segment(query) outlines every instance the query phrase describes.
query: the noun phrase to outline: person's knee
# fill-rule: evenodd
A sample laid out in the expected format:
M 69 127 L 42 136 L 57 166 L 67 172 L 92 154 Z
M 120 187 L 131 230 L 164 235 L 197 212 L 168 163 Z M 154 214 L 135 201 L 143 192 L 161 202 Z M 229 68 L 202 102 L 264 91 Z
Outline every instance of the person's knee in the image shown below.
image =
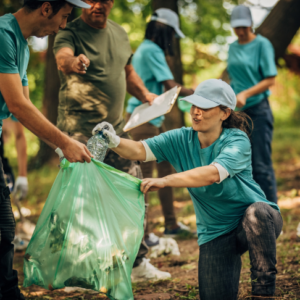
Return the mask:
M 252 228 L 257 228 L 258 231 L 259 229 L 261 224 L 268 220 L 270 216 L 269 210 L 270 208 L 269 204 L 262 202 L 256 202 L 249 206 L 246 211 L 244 215 L 244 217 L 243 224 L 247 226 L 251 225 Z

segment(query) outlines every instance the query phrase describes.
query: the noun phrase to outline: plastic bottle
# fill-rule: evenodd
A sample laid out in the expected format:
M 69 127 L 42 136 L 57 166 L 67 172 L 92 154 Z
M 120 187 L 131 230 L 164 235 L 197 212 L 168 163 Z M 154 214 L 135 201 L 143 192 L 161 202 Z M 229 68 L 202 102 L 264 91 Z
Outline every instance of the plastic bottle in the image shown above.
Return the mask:
M 104 159 L 108 148 L 108 144 L 107 140 L 104 136 L 102 131 L 98 131 L 95 135 L 88 140 L 87 147 L 88 149 L 94 157 L 97 160 L 102 162 Z

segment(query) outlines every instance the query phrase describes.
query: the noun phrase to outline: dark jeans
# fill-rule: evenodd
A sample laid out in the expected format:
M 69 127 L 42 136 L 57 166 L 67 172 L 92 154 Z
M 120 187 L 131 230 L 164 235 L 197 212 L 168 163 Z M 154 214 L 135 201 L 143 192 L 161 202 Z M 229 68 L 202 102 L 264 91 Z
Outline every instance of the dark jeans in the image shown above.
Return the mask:
M 17 271 L 13 270 L 14 245 L 12 243 L 15 233 L 15 222 L 13 214 L 9 195 L 10 195 L 9 189 L 5 183 L 2 166 L 2 162 L 0 159 L 0 299 L 4 300 L 11 300 L 20 299 L 20 291 L 18 287 L 18 276 Z
M 173 202 L 174 201 L 173 194 L 173 189 L 169 186 L 158 191 L 159 198 L 161 203 L 164 216 L 165 220 L 165 227 L 172 229 L 177 226 Z M 158 177 L 160 178 L 164 177 L 173 173 L 172 165 L 168 162 L 163 162 L 159 164 L 155 161 L 150 161 L 152 162 L 141 163 L 141 167 L 144 178 L 152 178 L 154 169 L 156 168 L 158 173 Z M 156 136 L 165 131 L 163 127 L 159 128 L 149 123 L 147 123 L 131 130 L 130 134 L 135 141 L 139 141 Z M 148 204 L 148 194 L 145 194 L 145 200 Z M 147 227 L 146 234 L 149 234 L 149 229 Z
M 109 149 L 103 162 L 117 169 L 127 173 L 138 178 L 142 179 L 143 177 L 141 169 L 137 162 L 132 161 L 125 159 L 121 157 L 113 151 Z M 145 257 L 148 252 L 148 248 L 143 238 L 135 261 L 133 267 L 139 266 Z M 65 132 L 68 135 L 74 139 L 86 145 L 89 137 L 82 135 L 84 134 L 79 134 L 71 135 Z M 146 219 L 147 221 L 147 215 L 148 205 L 146 205 L 145 208 L 144 231 L 147 225 Z M 127 133 L 123 133 L 119 137 L 130 139 L 129 135 Z
M 258 183 L 265 194 L 267 199 L 272 202 L 277 203 L 277 194 L 276 181 L 274 172 L 272 164 L 271 152 L 271 147 L 273 132 L 273 117 L 267 97 L 258 104 L 244 111 L 252 120 L 254 124 L 254 129 L 250 137 L 251 144 L 252 148 L 252 158 L 253 176 L 254 180 Z
M 252 295 L 272 295 L 275 293 L 276 269 L 276 239 L 279 235 L 281 231 L 283 223 L 280 213 L 266 203 L 258 202 L 249 206 L 245 212 L 243 217 L 236 229 L 205 244 L 200 246 L 199 265 L 199 292 L 201 300 L 237 300 L 241 267 L 241 255 L 249 249 L 251 267 Z

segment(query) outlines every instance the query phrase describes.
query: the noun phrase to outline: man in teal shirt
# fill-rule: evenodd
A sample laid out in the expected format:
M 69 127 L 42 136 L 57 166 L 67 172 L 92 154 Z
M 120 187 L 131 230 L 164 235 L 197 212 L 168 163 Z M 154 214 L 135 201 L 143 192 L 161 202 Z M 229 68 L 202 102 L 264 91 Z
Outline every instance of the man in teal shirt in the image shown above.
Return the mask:
M 0 57 L 0 134 L 2 130 L 2 120 L 9 117 L 12 113 L 21 123 L 35 134 L 46 141 L 54 147 L 60 147 L 67 159 L 73 162 L 90 162 L 91 155 L 85 146 L 69 138 L 57 129 L 53 124 L 49 122 L 31 102 L 29 98 L 28 82 L 26 73 L 29 57 L 29 52 L 27 40 L 30 36 L 43 37 L 47 35 L 57 33 L 59 29 L 66 26 L 67 19 L 72 10 L 73 6 L 86 7 L 90 6 L 79 0 L 55 1 L 50 2 L 34 0 L 26 0 L 23 8 L 14 14 L 8 14 L 0 17 L 0 42 L 1 46 Z M 18 287 L 18 281 L 17 272 L 12 269 L 14 250 L 12 242 L 14 238 L 15 228 L 15 223 L 13 215 L 9 196 L 10 192 L 5 183 L 1 163 L 0 182 L 0 299 L 5 300 L 12 300 L 25 299 Z

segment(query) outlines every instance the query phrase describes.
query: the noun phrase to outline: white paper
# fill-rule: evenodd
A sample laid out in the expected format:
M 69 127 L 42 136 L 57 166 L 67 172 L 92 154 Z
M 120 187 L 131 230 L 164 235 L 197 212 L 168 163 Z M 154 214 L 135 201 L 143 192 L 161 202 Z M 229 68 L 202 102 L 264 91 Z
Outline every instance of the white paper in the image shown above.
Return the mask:
M 166 114 L 170 112 L 178 96 L 181 88 L 178 88 L 177 86 L 156 98 L 151 106 L 147 103 L 141 105 L 136 108 L 133 112 L 128 122 L 125 126 L 123 130 L 126 132 L 132 129 L 148 122 L 156 118 Z

